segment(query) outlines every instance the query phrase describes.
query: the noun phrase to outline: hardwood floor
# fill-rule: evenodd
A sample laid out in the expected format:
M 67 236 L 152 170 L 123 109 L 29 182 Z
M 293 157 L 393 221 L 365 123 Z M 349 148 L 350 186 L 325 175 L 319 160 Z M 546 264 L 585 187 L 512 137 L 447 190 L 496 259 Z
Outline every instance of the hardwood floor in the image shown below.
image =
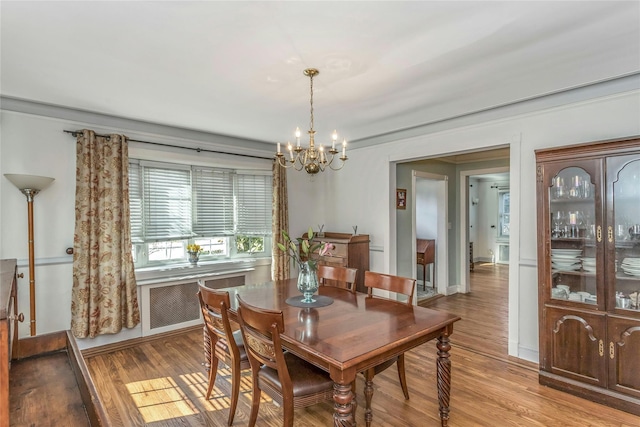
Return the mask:
M 463 318 L 454 325 L 454 333 L 451 338 L 452 343 L 483 354 L 506 359 L 508 354 L 508 265 L 484 263 L 475 265 L 474 271 L 470 273 L 470 286 L 471 292 L 467 294 L 455 294 L 450 296 L 427 301 L 419 305 L 429 308 L 446 311 Z M 492 339 L 487 339 L 488 335 Z
M 584 400 L 538 384 L 536 367 L 529 363 L 515 363 L 507 358 L 506 289 L 508 266 L 480 265 L 472 274 L 472 293 L 465 295 L 457 295 L 432 301 L 430 308 L 450 311 L 462 316 L 463 320 L 456 323 L 452 337 L 452 382 L 450 427 L 478 426 L 593 427 L 628 427 L 640 425 L 640 419 L 633 415 Z M 148 341 L 132 347 L 86 357 L 87 364 L 113 426 L 226 426 L 231 378 L 228 369 L 220 369 L 211 400 L 204 400 L 207 382 L 206 374 L 202 366 L 202 333 L 200 329 Z M 411 400 L 405 401 L 394 369 L 387 370 L 375 377 L 373 404 L 373 426 L 439 426 L 435 368 L 436 352 L 435 343 L 431 342 L 406 353 L 406 368 Z M 296 426 L 333 426 L 331 402 L 296 411 Z M 234 426 L 247 426 L 251 399 L 250 375 L 243 377 Z M 282 425 L 282 411 L 263 394 L 257 425 L 270 427 Z M 363 380 L 359 375 L 356 419 L 359 425 L 364 425 L 363 402 Z
M 26 426 L 49 427 L 67 426 L 80 427 L 89 426 L 89 420 L 85 411 L 79 389 L 66 350 L 37 357 L 13 361 L 11 369 L 10 382 L 10 426 Z

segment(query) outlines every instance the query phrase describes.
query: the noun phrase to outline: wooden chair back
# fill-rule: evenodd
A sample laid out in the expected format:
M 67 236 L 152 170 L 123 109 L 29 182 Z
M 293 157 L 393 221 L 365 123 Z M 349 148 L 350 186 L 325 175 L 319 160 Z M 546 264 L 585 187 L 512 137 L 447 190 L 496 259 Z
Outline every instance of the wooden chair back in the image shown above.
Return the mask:
M 208 386 L 205 398 L 208 400 L 214 387 L 218 369 L 218 362 L 221 361 L 231 368 L 232 378 L 231 401 L 228 418 L 228 425 L 232 425 L 237 405 L 242 371 L 251 368 L 250 363 L 239 330 L 234 333 L 228 313 L 230 302 L 229 292 L 214 290 L 200 284 L 199 287 L 198 296 L 205 324 L 204 347 L 209 371 Z
M 284 321 L 282 311 L 269 310 L 249 305 L 238 294 L 238 315 L 247 353 L 252 368 L 253 388 L 252 406 L 248 426 L 255 427 L 261 398 L 261 392 L 265 391 L 273 400 L 281 405 L 283 409 L 283 427 L 293 427 L 294 421 L 294 408 L 298 408 L 308 406 L 333 399 L 334 382 L 327 373 L 289 352 L 283 352 L 280 335 L 284 330 Z
M 354 293 L 356 292 L 356 288 L 355 284 L 358 270 L 355 268 L 350 268 L 338 266 L 318 265 L 318 277 L 321 285 L 333 286 L 347 289 Z
M 391 275 L 368 271 L 365 271 L 365 278 L 364 283 L 367 288 L 368 295 L 373 296 L 372 289 L 378 289 L 402 294 L 407 296 L 407 305 L 412 305 L 414 292 L 415 292 L 416 280 L 414 279 Z
M 278 371 L 284 388 L 291 383 L 286 363 L 284 359 L 280 335 L 284 329 L 284 324 L 283 315 L 281 311 L 270 310 L 252 306 L 243 301 L 241 297 L 237 295 L 238 305 L 238 315 L 245 345 L 252 367 L 257 371 L 262 364 Z
M 212 352 L 215 346 L 224 348 L 228 346 L 230 354 L 236 357 L 239 353 L 238 347 L 234 339 L 232 338 L 233 332 L 228 314 L 228 310 L 230 306 L 230 300 L 229 293 L 225 291 L 219 291 L 211 289 L 200 284 L 198 294 L 205 323 L 212 339 Z

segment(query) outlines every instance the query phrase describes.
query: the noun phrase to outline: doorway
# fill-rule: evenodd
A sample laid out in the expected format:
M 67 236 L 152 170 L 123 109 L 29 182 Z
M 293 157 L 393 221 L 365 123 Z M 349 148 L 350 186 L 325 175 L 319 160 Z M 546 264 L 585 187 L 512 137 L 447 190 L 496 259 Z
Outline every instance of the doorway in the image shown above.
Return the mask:
M 476 262 L 508 264 L 510 207 L 509 189 L 510 185 L 509 166 L 467 170 L 460 173 L 460 250 L 459 257 L 464 261 L 461 265 L 460 276 L 461 280 L 459 292 L 470 293 L 470 275 Z
M 417 239 L 435 240 L 435 258 L 433 264 L 428 265 L 428 276 L 425 269 L 414 268 L 414 273 L 417 280 L 417 300 L 421 301 L 435 296 L 436 295 L 448 295 L 448 272 L 449 268 L 447 255 L 448 251 L 448 179 L 446 175 L 433 174 L 414 170 L 412 174 L 412 193 L 413 207 L 412 220 L 413 266 L 417 265 L 416 243 Z

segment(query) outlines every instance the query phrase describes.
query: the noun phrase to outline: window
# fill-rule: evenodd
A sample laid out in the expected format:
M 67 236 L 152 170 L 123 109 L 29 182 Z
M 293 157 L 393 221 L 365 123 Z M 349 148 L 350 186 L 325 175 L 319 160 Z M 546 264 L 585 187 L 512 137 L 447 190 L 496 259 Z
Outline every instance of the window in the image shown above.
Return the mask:
M 499 227 L 498 238 L 508 238 L 510 233 L 510 193 L 509 189 L 504 189 L 500 188 L 498 192 L 498 197 L 499 207 L 498 205 L 499 219 L 498 217 Z
M 186 245 L 192 243 L 200 245 L 203 250 L 200 257 L 202 261 L 228 258 L 245 257 L 257 254 L 270 256 L 271 214 L 271 174 L 258 171 L 243 171 L 131 160 L 129 173 L 131 224 L 134 261 L 137 267 L 186 262 L 187 256 Z

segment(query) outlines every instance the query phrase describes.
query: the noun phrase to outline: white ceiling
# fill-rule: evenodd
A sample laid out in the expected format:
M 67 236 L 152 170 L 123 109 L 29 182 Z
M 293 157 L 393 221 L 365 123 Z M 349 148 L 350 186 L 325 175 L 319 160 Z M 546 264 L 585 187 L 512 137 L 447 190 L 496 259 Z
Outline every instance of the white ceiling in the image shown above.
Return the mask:
M 0 95 L 208 132 L 275 143 L 292 139 L 294 128 L 309 129 L 309 80 L 301 72 L 311 66 L 321 71 L 314 81 L 315 128 L 318 142 L 326 141 L 334 128 L 346 139 L 353 141 L 640 72 L 640 1 L 468 2 L 278 2 L 108 2 L 0 1 L 1 27 Z

